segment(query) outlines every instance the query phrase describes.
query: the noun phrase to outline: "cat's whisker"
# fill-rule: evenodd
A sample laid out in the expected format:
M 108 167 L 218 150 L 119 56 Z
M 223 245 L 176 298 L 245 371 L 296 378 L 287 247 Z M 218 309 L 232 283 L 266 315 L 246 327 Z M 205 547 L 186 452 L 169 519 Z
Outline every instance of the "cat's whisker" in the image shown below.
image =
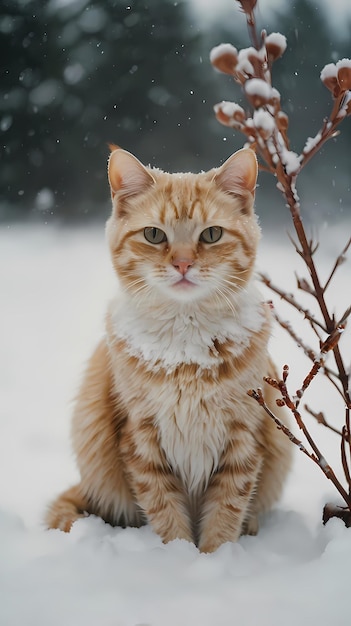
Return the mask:
M 132 287 L 138 284 L 145 282 L 143 278 L 142 277 L 138 277 L 140 278 L 136 279 L 128 284 L 128 288 Z
M 145 284 L 140 287 L 133 293 L 133 297 L 135 298 L 135 304 L 136 308 L 141 308 L 146 300 L 150 303 L 155 299 L 155 295 L 154 290 L 151 289 L 149 285 Z
M 136 280 L 134 281 L 127 286 L 127 289 L 130 290 L 134 289 L 136 287 L 139 289 L 141 289 L 148 286 L 145 280 L 141 278 L 142 279 Z M 139 286 L 139 287 L 136 286 L 140 285 Z
M 219 297 L 223 295 L 221 293 L 220 296 L 216 289 L 216 292 L 214 294 L 217 304 L 219 310 L 221 310 L 223 307 L 223 297 Z
M 248 268 L 245 268 L 239 271 L 236 271 L 234 276 L 235 276 L 246 273 L 248 270 Z M 231 276 L 233 276 L 232 274 Z
M 236 285 L 237 282 L 245 283 L 248 282 L 244 279 L 240 277 L 235 275 L 236 276 L 230 276 L 231 280 L 221 277 L 221 280 L 230 284 Z
M 220 277 L 220 279 L 226 282 L 236 285 L 237 287 L 239 286 L 238 283 L 242 283 L 243 285 L 247 284 L 247 278 L 243 278 L 237 274 L 230 274 L 232 275 L 227 275 L 227 278 L 223 277 Z M 243 273 L 245 272 L 241 272 L 239 273 Z M 241 284 L 240 287 L 241 289 Z
M 243 289 L 241 285 L 240 286 L 236 283 L 225 278 L 220 276 L 215 276 L 217 277 L 213 277 L 213 283 L 217 289 L 217 287 L 219 287 L 230 295 L 230 296 L 239 294 L 242 290 Z
M 219 286 L 221 286 L 225 291 L 230 293 L 231 294 L 237 295 L 241 293 L 244 289 L 243 285 L 238 285 L 237 283 L 229 281 L 225 281 L 220 279 L 218 281 Z
M 234 304 L 230 299 L 225 293 L 224 290 L 218 287 L 216 289 L 217 294 L 219 294 L 223 299 L 235 317 L 237 314 L 237 312 Z
M 131 282 L 125 287 L 125 291 L 129 293 L 135 302 L 136 308 L 140 308 L 141 304 L 142 306 L 147 297 L 149 301 L 151 300 L 150 295 L 153 297 L 154 295 L 153 291 L 143 277 L 139 279 Z
M 219 279 L 218 282 L 219 285 L 224 288 L 230 292 L 234 294 L 238 294 L 239 293 L 243 290 L 243 286 L 239 285 L 234 282 L 223 279 Z
M 135 291 L 134 289 L 136 286 L 144 284 L 145 282 L 143 278 L 140 278 L 136 279 L 134 281 L 128 282 L 128 284 L 124 286 L 124 289 L 129 292 L 134 293 L 135 293 Z

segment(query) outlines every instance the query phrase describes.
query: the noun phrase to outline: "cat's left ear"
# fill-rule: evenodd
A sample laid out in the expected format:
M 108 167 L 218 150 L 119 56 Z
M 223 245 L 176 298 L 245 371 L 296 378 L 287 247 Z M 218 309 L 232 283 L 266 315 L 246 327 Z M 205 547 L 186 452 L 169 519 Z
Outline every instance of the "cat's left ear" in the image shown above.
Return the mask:
M 112 199 L 118 192 L 122 199 L 143 193 L 155 182 L 154 178 L 144 165 L 134 156 L 130 153 L 122 149 L 114 149 L 110 156 L 108 166 L 108 175 L 111 191 Z
M 246 195 L 245 192 L 249 192 L 254 198 L 258 171 L 257 159 L 253 149 L 241 149 L 228 158 L 222 166 L 217 171 L 213 180 L 222 191 L 236 195 Z

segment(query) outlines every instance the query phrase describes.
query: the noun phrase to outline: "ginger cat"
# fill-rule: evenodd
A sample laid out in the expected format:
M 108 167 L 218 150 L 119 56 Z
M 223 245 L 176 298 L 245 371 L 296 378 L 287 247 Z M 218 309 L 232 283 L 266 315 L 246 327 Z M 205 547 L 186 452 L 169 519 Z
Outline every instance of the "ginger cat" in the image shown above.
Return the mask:
M 267 349 L 271 325 L 269 307 L 262 303 L 253 275 L 259 230 L 253 207 L 258 165 L 254 152 L 248 148 L 238 151 L 220 167 L 204 173 L 171 174 L 144 167 L 132 154 L 117 148 L 111 154 L 108 169 L 113 208 L 107 227 L 107 237 L 120 288 L 108 309 L 105 336 L 90 359 L 77 401 L 73 419 L 72 435 L 81 481 L 58 497 L 49 508 L 46 519 L 48 527 L 69 531 L 74 521 L 88 513 L 97 515 L 113 525 L 138 526 L 148 522 L 165 543 L 179 537 L 195 543 L 202 552 L 212 552 L 225 542 L 237 540 L 242 533 L 257 533 L 259 514 L 270 508 L 279 497 L 290 465 L 292 445 L 259 405 L 246 395 L 249 388 L 260 386 L 263 375 L 275 375 Z M 267 386 L 265 398 L 275 412 L 274 390 Z

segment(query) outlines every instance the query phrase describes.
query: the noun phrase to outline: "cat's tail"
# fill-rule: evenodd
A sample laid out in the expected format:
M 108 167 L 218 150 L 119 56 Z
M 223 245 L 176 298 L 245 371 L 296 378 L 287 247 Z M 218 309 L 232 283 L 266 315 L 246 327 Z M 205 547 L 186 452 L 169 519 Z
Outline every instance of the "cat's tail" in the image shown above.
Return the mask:
M 65 491 L 55 500 L 49 506 L 44 521 L 47 528 L 54 529 L 59 529 L 65 532 L 69 532 L 74 522 L 78 519 L 86 516 L 89 512 L 89 505 L 88 501 L 82 493 L 80 484 L 78 484 Z

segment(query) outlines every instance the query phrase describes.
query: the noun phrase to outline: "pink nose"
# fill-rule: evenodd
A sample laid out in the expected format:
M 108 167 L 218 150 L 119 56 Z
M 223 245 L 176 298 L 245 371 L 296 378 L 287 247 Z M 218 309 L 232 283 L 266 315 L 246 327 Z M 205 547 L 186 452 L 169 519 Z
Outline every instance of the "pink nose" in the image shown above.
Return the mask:
M 177 271 L 183 275 L 184 276 L 190 268 L 193 265 L 194 261 L 189 259 L 178 259 L 176 258 L 172 260 L 173 267 L 174 266 L 177 270 Z

